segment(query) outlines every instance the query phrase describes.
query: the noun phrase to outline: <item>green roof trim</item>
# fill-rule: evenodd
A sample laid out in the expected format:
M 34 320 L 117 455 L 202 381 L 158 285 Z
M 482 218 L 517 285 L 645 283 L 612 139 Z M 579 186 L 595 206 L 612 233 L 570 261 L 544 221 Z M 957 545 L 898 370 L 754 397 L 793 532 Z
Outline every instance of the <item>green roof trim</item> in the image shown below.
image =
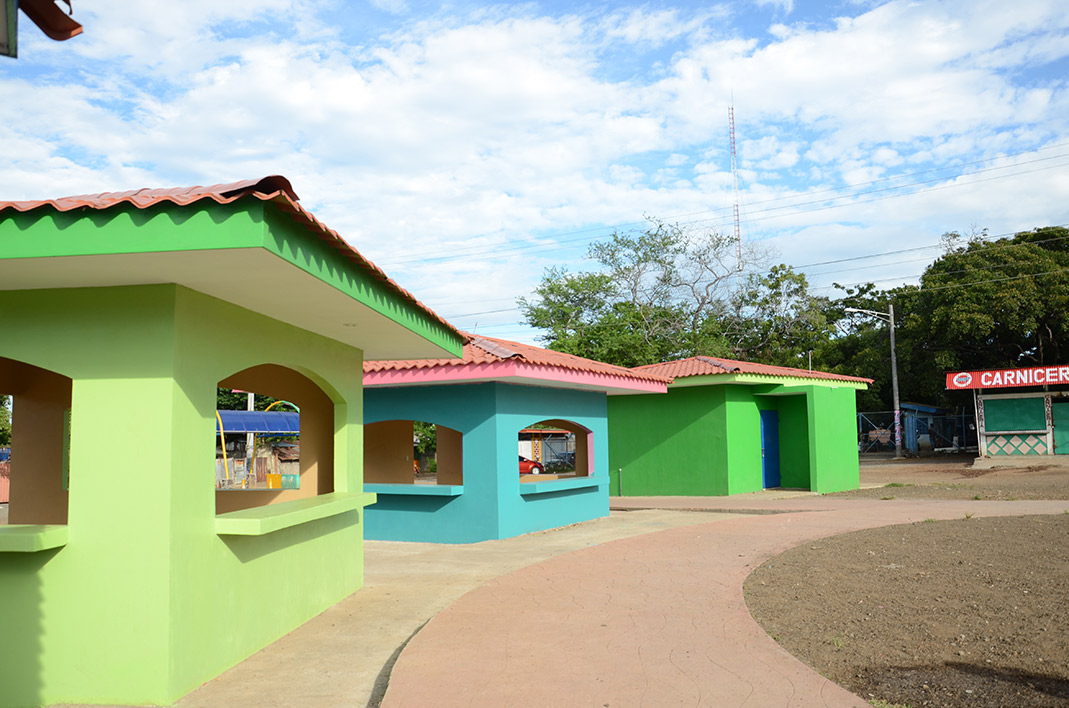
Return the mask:
M 805 377 L 785 376 L 745 373 L 726 373 L 711 375 L 699 375 L 676 378 L 673 384 L 669 384 L 669 389 L 686 387 L 730 384 L 794 386 L 816 386 L 832 388 L 851 388 L 857 390 L 867 390 L 868 385 L 863 382 Z
M 414 301 L 392 290 L 383 281 L 373 277 L 368 271 L 356 267 L 348 259 L 324 240 L 316 237 L 291 217 L 270 203 L 259 202 L 265 206 L 265 247 L 282 258 L 402 326 L 414 332 L 457 357 L 462 356 L 464 340 L 461 335 Z
M 291 213 L 271 201 L 249 195 L 223 204 L 205 198 L 185 205 L 164 201 L 140 208 L 125 201 L 103 209 L 84 207 L 61 212 L 47 205 L 24 212 L 9 209 L 0 213 L 0 260 L 86 258 L 104 258 L 132 284 L 145 262 L 131 256 L 156 254 L 228 252 L 231 258 L 242 249 L 261 249 L 285 261 L 455 358 L 462 354 L 464 340 L 461 334 L 389 279 L 319 223 L 301 213 Z M 70 287 L 116 284 L 91 282 L 70 283 Z M 173 282 L 182 283 L 177 264 Z M 316 307 L 314 296 L 309 294 L 309 307 Z M 270 288 L 272 283 L 265 277 L 263 287 Z

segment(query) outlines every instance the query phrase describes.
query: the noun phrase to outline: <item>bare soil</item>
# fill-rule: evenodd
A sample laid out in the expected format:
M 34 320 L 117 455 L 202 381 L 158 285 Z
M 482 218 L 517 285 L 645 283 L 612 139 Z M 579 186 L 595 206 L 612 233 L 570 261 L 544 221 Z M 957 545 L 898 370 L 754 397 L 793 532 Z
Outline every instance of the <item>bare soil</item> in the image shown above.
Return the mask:
M 1069 513 L 1053 516 L 999 517 L 922 522 L 844 534 L 801 546 L 770 559 L 751 574 L 744 587 L 751 614 L 782 646 L 821 673 L 878 706 L 972 708 L 1069 706 Z M 836 497 L 966 499 L 1069 499 L 1069 466 L 1038 466 L 985 470 L 970 469 L 963 460 L 863 466 L 862 483 L 875 486 Z

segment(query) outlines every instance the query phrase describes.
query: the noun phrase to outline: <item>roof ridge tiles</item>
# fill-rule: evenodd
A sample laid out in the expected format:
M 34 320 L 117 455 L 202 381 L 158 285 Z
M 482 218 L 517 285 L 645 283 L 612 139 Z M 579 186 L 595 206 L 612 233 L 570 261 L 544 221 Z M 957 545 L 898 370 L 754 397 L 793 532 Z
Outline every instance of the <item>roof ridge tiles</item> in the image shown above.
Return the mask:
M 738 374 L 804 378 L 823 380 L 872 383 L 871 379 L 827 372 L 814 371 L 810 370 L 699 355 L 682 359 L 637 367 L 633 370 L 653 372 L 678 379 L 692 376 Z
M 544 348 L 491 337 L 468 334 L 469 339 L 465 345 L 462 358 L 405 360 L 364 361 L 364 373 L 394 370 L 410 370 L 449 366 L 474 366 L 499 363 L 508 360 L 515 360 L 531 366 L 554 368 L 663 383 L 670 382 L 671 378 L 654 373 L 635 370 Z
M 739 366 L 731 367 L 721 362 L 728 361 L 734 361 L 732 360 L 720 359 L 702 355 L 695 357 L 695 358 L 723 369 L 727 372 L 732 373 L 739 372 L 740 370 Z
M 300 200 L 288 179 L 281 175 L 269 175 L 262 178 L 213 185 L 172 188 L 143 188 L 121 191 L 76 195 L 44 200 L 10 201 L 0 201 L 0 211 L 11 209 L 24 212 L 46 206 L 50 206 L 61 212 L 82 208 L 105 209 L 127 202 L 138 208 L 145 208 L 161 202 L 169 202 L 182 206 L 204 199 L 210 199 L 222 204 L 228 203 L 248 194 L 255 194 L 266 200 L 281 193 L 294 202 Z

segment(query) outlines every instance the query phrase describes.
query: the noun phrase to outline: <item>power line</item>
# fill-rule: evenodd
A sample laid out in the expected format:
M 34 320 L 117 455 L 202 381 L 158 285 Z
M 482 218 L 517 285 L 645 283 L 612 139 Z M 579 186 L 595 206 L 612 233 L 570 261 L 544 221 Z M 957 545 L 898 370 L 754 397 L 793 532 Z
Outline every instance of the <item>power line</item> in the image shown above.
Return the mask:
M 1028 231 L 1015 231 L 984 236 L 985 247 L 972 251 L 972 254 L 984 254 L 1032 245 L 1041 245 L 1069 240 L 1069 236 L 1055 237 L 1045 239 L 1007 243 L 995 243 L 1000 239 Z M 798 270 L 824 265 L 829 265 L 914 252 L 942 247 L 943 243 L 929 245 L 883 252 L 794 266 Z M 856 270 L 894 266 L 928 259 L 912 259 L 910 260 L 875 264 L 868 266 L 816 273 L 810 275 L 825 276 L 840 272 L 850 272 Z M 456 319 L 518 311 L 521 307 L 515 307 L 451 315 L 447 319 Z M 923 273 L 915 275 L 890 277 L 855 283 L 844 287 L 854 287 L 869 283 L 875 284 L 883 282 L 913 280 L 921 277 Z M 983 268 L 973 268 L 942 272 L 941 275 L 954 275 L 962 273 L 991 271 L 1009 267 L 1014 264 L 998 264 Z M 479 303 L 508 302 L 508 298 L 491 300 L 477 300 L 447 303 L 436 306 L 436 311 L 441 308 L 457 305 Z M 810 288 L 811 291 L 830 291 L 836 289 L 834 285 Z M 1056 224 L 1051 226 L 1057 228 L 1065 228 L 1068 224 Z M 970 255 L 968 250 L 961 255 Z M 500 323 L 486 326 L 500 326 Z
M 1006 165 L 998 165 L 970 172 L 866 190 L 846 192 L 831 199 L 811 199 L 756 211 L 757 214 L 780 211 L 872 194 L 934 183 L 947 179 L 955 179 L 1068 157 L 1069 154 L 1059 154 Z M 432 251 L 415 258 L 383 258 L 376 261 L 380 265 L 401 265 L 411 263 L 431 263 L 481 255 L 518 252 L 543 248 L 547 244 L 538 243 L 504 248 L 476 246 L 453 248 L 436 252 Z M 1064 163 L 1007 175 L 999 175 L 985 179 L 939 185 L 905 194 L 895 194 L 864 200 L 826 206 L 801 212 L 810 213 L 944 189 L 967 186 L 977 183 L 1020 176 L 1068 165 Z M 587 242 L 601 238 L 606 230 L 633 226 L 644 222 L 635 221 L 611 226 L 604 226 L 565 232 L 557 237 L 545 236 L 536 238 L 556 245 Z M 1069 143 L 1060 143 L 1026 151 L 963 163 L 958 166 L 966 166 L 1069 146 Z M 838 191 L 837 188 L 826 188 L 798 195 L 787 195 L 751 202 L 750 205 L 768 204 Z M 868 181 L 854 187 L 864 187 L 945 170 L 948 168 L 932 168 L 927 170 Z M 727 211 L 722 208 L 669 217 L 665 221 Z M 783 217 L 784 214 L 769 213 L 749 220 L 758 221 Z M 593 236 L 583 236 L 573 239 L 562 239 L 558 237 L 599 232 Z M 713 219 L 698 219 L 679 223 L 690 225 L 711 221 Z M 491 234 L 482 234 L 473 238 L 481 238 Z

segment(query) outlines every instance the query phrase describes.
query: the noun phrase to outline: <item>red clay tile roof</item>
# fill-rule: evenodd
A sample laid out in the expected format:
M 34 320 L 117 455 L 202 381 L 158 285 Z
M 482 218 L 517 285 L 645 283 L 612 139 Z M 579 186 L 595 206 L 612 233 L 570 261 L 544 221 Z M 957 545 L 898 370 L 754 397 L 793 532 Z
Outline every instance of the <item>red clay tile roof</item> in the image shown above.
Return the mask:
M 464 347 L 462 358 L 410 360 L 364 361 L 364 372 L 419 369 L 448 366 L 463 366 L 494 363 L 507 360 L 517 360 L 532 365 L 558 368 L 581 372 L 603 374 L 667 384 L 671 379 L 656 372 L 643 372 L 530 345 L 494 338 L 464 333 L 469 338 Z
M 807 378 L 844 381 L 860 383 L 873 383 L 871 379 L 787 367 L 773 366 L 756 363 L 704 356 L 698 356 L 690 358 L 638 367 L 633 370 L 675 378 L 681 378 L 700 375 L 712 375 L 738 373 L 769 376 Z
M 330 229 L 297 203 L 299 199 L 288 179 L 280 175 L 271 175 L 264 178 L 212 185 L 183 188 L 155 189 L 144 188 L 126 191 L 74 196 L 48 200 L 28 201 L 0 201 L 0 214 L 7 210 L 23 212 L 49 208 L 64 212 L 80 209 L 103 210 L 125 204 L 129 204 L 139 209 L 146 209 L 155 205 L 167 203 L 184 206 L 203 200 L 211 200 L 221 204 L 226 204 L 248 197 L 272 202 L 299 224 L 327 243 L 343 257 L 410 303 L 423 310 L 453 333 L 461 334 L 456 328 L 417 300 L 413 295 L 399 286 L 381 270 L 352 247 L 336 232 Z

